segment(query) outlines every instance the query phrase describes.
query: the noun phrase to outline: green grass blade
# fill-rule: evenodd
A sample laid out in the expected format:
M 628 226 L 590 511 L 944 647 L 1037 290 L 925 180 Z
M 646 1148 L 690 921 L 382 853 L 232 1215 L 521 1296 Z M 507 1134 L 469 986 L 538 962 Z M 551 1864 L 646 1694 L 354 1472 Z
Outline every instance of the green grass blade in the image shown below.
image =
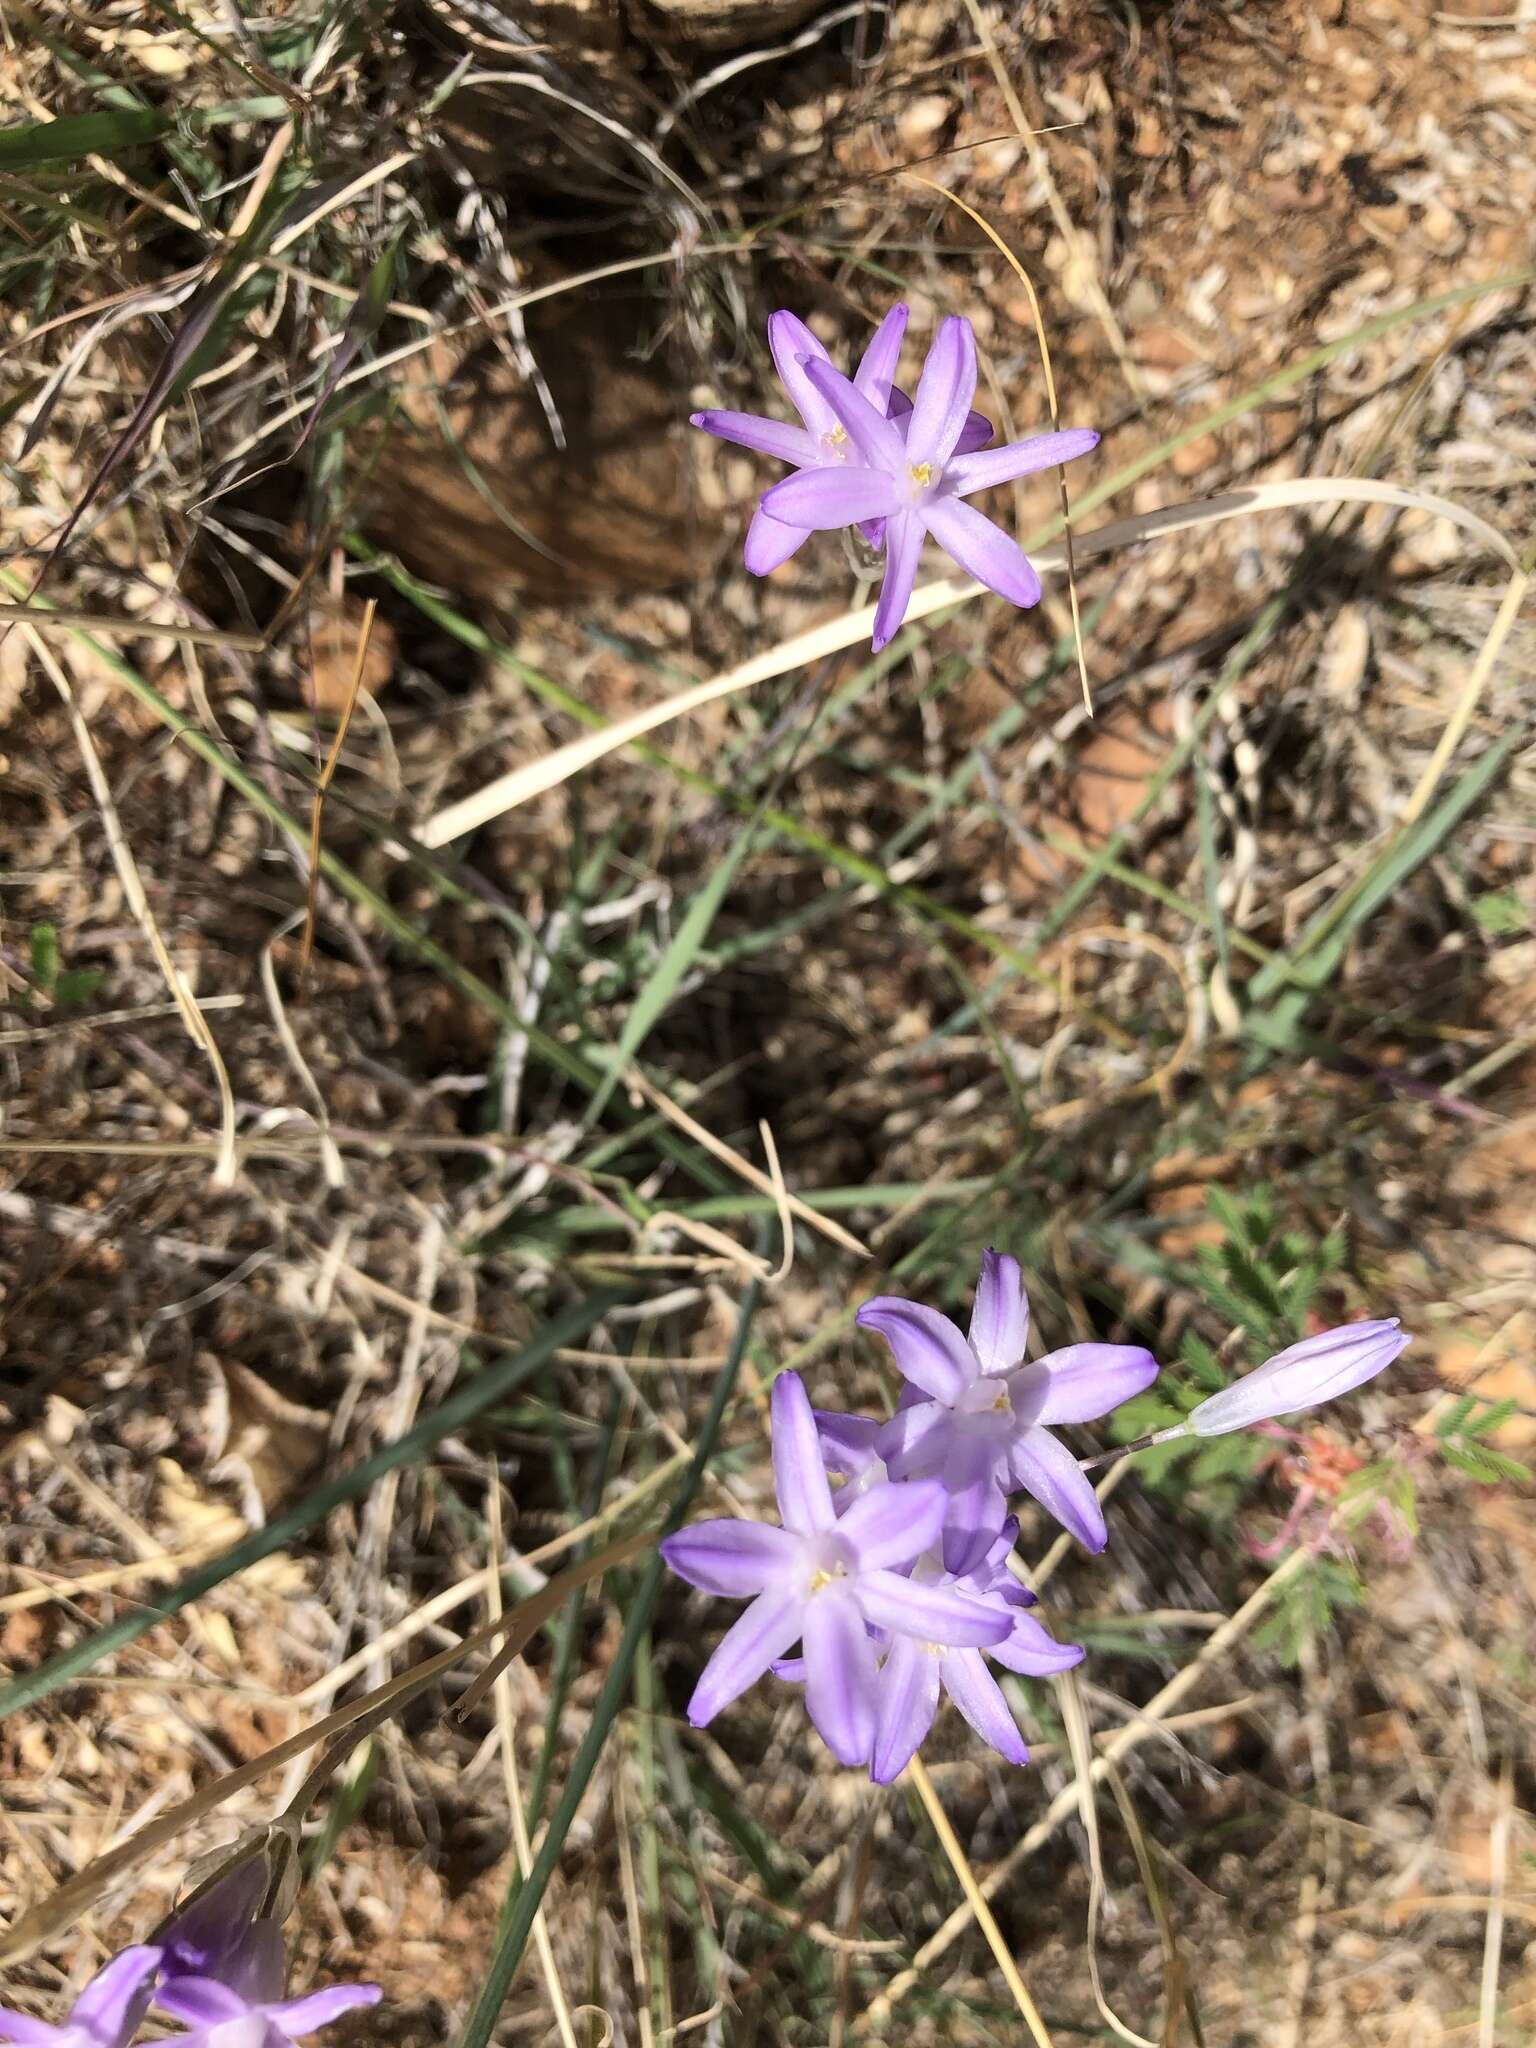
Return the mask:
M 589 1127 L 600 1115 L 612 1091 L 677 992 L 709 934 L 721 904 L 754 838 L 754 826 L 750 822 L 737 836 L 728 853 L 689 901 L 688 908 L 664 953 L 631 1004 L 610 1067 L 589 1104 L 585 1122 Z
M 629 1692 L 633 1665 L 646 1636 L 665 1568 L 658 1549 L 650 1556 L 631 1595 L 623 1635 L 546 1832 L 526 1879 L 515 1880 L 488 1975 L 460 2039 L 459 2048 L 487 2048 L 525 1947 L 537 1913 L 615 1719 Z M 761 1291 L 754 1281 L 745 1290 L 731 1348 L 662 1535 L 681 1525 L 709 1460 L 728 1409 Z
M 172 131 L 180 122 L 197 129 L 237 122 L 280 119 L 290 111 L 280 97 L 265 97 L 218 107 L 184 110 L 180 115 L 141 107 L 118 107 L 85 114 L 63 116 L 50 122 L 20 124 L 0 130 L 0 173 L 22 172 L 47 164 L 82 161 L 93 154 L 105 156 L 152 142 Z
M 1430 857 L 1501 772 L 1524 736 L 1518 729 L 1505 735 L 1464 772 L 1439 803 L 1402 833 L 1381 854 L 1362 878 L 1350 885 L 1312 920 L 1291 951 L 1262 968 L 1250 982 L 1250 1002 L 1255 1006 L 1272 995 L 1284 980 L 1304 979 L 1305 987 L 1291 987 L 1269 1010 L 1252 1014 L 1249 1025 L 1266 1046 L 1291 1049 L 1310 1002 L 1341 965 L 1356 930 L 1400 889 L 1411 874 Z
M 83 1674 L 103 1658 L 126 1646 L 232 1577 L 278 1551 L 340 1505 L 365 1495 L 378 1479 L 418 1459 L 546 1365 L 557 1350 L 575 1343 L 622 1297 L 616 1290 L 597 1290 L 545 1325 L 525 1347 L 493 1366 L 483 1367 L 436 1407 L 423 1414 L 411 1430 L 306 1495 L 301 1501 L 231 1548 L 33 1670 L 17 1676 L 0 1690 L 0 1717 L 32 1705 Z

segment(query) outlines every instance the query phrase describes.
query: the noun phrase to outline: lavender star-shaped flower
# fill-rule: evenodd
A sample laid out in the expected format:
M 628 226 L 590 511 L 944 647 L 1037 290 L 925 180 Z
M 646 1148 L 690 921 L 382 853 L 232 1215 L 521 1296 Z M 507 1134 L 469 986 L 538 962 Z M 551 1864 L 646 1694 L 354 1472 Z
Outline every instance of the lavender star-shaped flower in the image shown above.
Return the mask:
M 809 1401 L 798 1375 L 785 1371 L 775 1382 L 771 1399 L 773 1467 L 782 1527 L 725 1519 L 697 1523 L 663 1540 L 662 1556 L 678 1575 L 708 1592 L 751 1601 L 706 1664 L 687 1708 L 692 1725 L 703 1726 L 758 1680 L 799 1641 L 803 1645 L 808 1713 L 828 1746 L 845 1765 L 867 1763 L 875 1734 L 878 1704 L 878 1656 L 873 1629 L 963 1648 L 1003 1641 L 1012 1623 L 998 1607 L 981 1605 L 949 1587 L 916 1585 L 897 1570 L 937 1542 L 949 1503 L 939 1481 L 875 1485 L 837 1517 Z
M 1050 1432 L 1050 1426 L 1095 1420 L 1147 1388 L 1159 1373 L 1156 1361 L 1144 1347 L 1093 1343 L 1074 1344 L 1029 1364 L 1023 1363 L 1030 1314 L 1017 1260 L 991 1250 L 985 1252 L 967 1339 L 945 1315 L 896 1296 L 875 1298 L 858 1310 L 857 1322 L 884 1336 L 908 1385 L 893 1417 L 880 1430 L 875 1446 L 894 1480 L 939 1476 L 951 1498 L 942 1536 L 945 1569 L 963 1573 L 980 1563 L 1004 1521 L 1006 1489 L 1023 1488 L 1092 1552 L 1102 1551 L 1108 1538 L 1093 1486 L 1068 1450 Z
M 716 436 L 791 463 L 797 471 L 838 470 L 859 455 L 835 408 L 811 380 L 806 366 L 815 363 L 833 370 L 830 355 L 811 330 L 792 312 L 782 309 L 770 316 L 767 326 L 770 349 L 781 381 L 803 424 L 798 428 L 766 416 L 711 409 L 691 415 L 691 424 Z M 851 383 L 880 415 L 903 425 L 913 407 L 893 383 L 909 309 L 899 303 L 891 308 L 868 344 Z M 745 566 L 754 574 L 765 575 L 792 557 L 813 530 L 810 525 L 772 516 L 762 507 L 753 515 L 745 545 Z M 993 435 L 990 421 L 971 411 L 962 423 L 956 446 L 959 454 L 983 448 Z M 878 549 L 884 538 L 884 520 L 857 521 L 868 543 Z
M 865 393 L 826 362 L 807 358 L 802 365 L 805 377 L 845 430 L 857 460 L 808 468 L 769 489 L 762 501 L 762 513 L 797 526 L 825 531 L 879 518 L 885 521 L 886 567 L 871 639 L 877 652 L 895 635 L 909 604 L 924 537 L 931 534 L 967 573 L 1019 606 L 1033 606 L 1041 596 L 1040 578 L 1012 537 L 964 500 L 971 493 L 1086 454 L 1100 439 L 1094 430 L 1074 429 L 967 453 L 960 442 L 977 379 L 974 335 L 969 320 L 953 316 L 943 321 L 923 367 L 910 417 L 902 427 L 882 414 Z
M 936 1553 L 920 1560 L 911 1573 L 914 1584 L 952 1588 L 981 1604 L 997 1608 L 1009 1618 L 1010 1634 L 986 1650 L 948 1647 L 909 1636 L 883 1637 L 878 1712 L 870 1768 L 873 1781 L 888 1784 L 898 1777 L 930 1731 L 942 1693 L 947 1694 L 973 1729 L 1011 1763 L 1026 1765 L 1030 1755 L 999 1686 L 985 1667 L 988 1655 L 1020 1675 L 1047 1676 L 1075 1667 L 1086 1654 L 1080 1646 L 1058 1643 L 1028 1610 L 1036 1598 L 1010 1574 L 1004 1561 L 1017 1535 L 1017 1521 L 1009 1518 L 980 1566 L 970 1575 L 946 1574 Z M 789 1682 L 804 1682 L 804 1659 L 784 1659 L 774 1663 L 775 1675 Z
M 125 2048 L 137 2032 L 151 1998 L 151 1981 L 163 1954 L 158 1946 L 141 1945 L 128 1948 L 108 1961 L 77 1998 L 66 2020 L 57 2024 L 45 2022 L 0 2005 L 0 2040 L 16 2044 L 16 2048 Z
M 1009 1615 L 1010 1634 L 986 1649 L 945 1647 L 905 1637 L 893 1641 L 881 1671 L 880 1707 L 871 1759 L 871 1777 L 878 1783 L 894 1782 L 927 1735 L 936 1715 L 942 1689 L 977 1734 L 1013 1764 L 1026 1765 L 1030 1754 L 999 1686 L 986 1667 L 987 1656 L 1020 1675 L 1047 1676 L 1073 1668 L 1085 1658 L 1081 1646 L 1057 1642 L 1028 1609 L 1036 1605 L 1034 1596 L 1015 1579 L 1004 1561 L 1017 1533 L 1017 1522 L 1007 1521 L 979 1566 L 967 1575 L 944 1573 L 937 1557 L 922 1560 L 913 1572 L 914 1582 L 950 1588 Z

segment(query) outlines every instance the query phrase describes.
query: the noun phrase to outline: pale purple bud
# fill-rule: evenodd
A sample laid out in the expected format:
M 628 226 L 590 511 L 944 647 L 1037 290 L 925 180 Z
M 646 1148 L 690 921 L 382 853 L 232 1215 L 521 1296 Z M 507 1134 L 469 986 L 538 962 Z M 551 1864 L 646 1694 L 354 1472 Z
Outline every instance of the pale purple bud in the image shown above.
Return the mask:
M 1412 1339 L 1400 1330 L 1397 1317 L 1342 1326 L 1305 1339 L 1277 1354 L 1253 1372 L 1196 1406 L 1183 1427 L 1198 1437 L 1217 1436 L 1333 1399 L 1367 1382 L 1396 1359 Z

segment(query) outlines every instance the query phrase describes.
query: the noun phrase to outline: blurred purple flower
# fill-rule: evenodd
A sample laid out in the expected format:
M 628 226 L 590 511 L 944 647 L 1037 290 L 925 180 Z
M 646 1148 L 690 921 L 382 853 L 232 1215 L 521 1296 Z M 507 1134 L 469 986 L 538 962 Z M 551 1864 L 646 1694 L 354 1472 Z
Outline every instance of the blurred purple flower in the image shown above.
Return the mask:
M 132 1946 L 108 1961 L 77 1998 L 67 2019 L 58 2024 L 47 2023 L 0 2005 L 0 2040 L 16 2044 L 18 2048 L 125 2048 L 137 2032 L 150 2001 L 152 1976 L 160 1964 L 162 1952 L 157 1946 Z
M 894 636 L 908 608 L 924 537 L 930 533 L 966 572 L 1018 606 L 1032 606 L 1042 594 L 1039 577 L 1012 536 L 964 501 L 969 494 L 1075 458 L 1097 446 L 1099 434 L 1085 428 L 1044 435 L 990 449 L 963 451 L 961 440 L 976 382 L 975 341 L 969 320 L 953 316 L 942 321 L 923 368 L 910 417 L 899 427 L 826 361 L 806 358 L 802 374 L 844 429 L 857 460 L 807 468 L 771 488 L 762 499 L 761 513 L 799 528 L 829 530 L 876 519 L 885 520 L 886 568 L 871 638 L 877 652 Z
M 692 1725 L 703 1726 L 751 1686 L 799 1640 L 803 1645 L 808 1713 L 830 1749 L 845 1764 L 867 1763 L 875 1733 L 878 1704 L 877 1651 L 872 1628 L 965 1648 L 1000 1642 L 1010 1631 L 1009 1616 L 943 1586 L 917 1586 L 897 1571 L 936 1542 L 948 1508 L 944 1487 L 936 1481 L 874 1485 L 837 1517 L 810 1404 L 798 1375 L 785 1371 L 775 1382 L 772 1394 L 772 1453 L 781 1527 L 727 1518 L 695 1524 L 663 1540 L 661 1554 L 678 1575 L 709 1593 L 751 1601 L 706 1664 L 687 1708 Z
M 267 1859 L 260 1853 L 247 1855 L 208 1882 L 162 1923 L 155 1936 L 164 1953 L 164 1975 L 168 1980 L 184 1976 L 221 1976 L 226 1961 L 237 1954 L 266 1897 L 270 1876 Z
M 951 1501 L 942 1532 L 945 1569 L 965 1574 L 984 1558 L 1005 1519 L 1005 1490 L 1023 1488 L 1092 1552 L 1103 1550 L 1108 1536 L 1092 1483 L 1069 1451 L 1050 1434 L 1050 1426 L 1096 1420 L 1147 1388 L 1159 1373 L 1156 1361 L 1144 1347 L 1093 1343 L 1076 1344 L 1025 1364 L 1029 1309 L 1017 1261 L 989 1249 L 983 1260 L 967 1338 L 941 1313 L 898 1297 L 880 1297 L 863 1304 L 856 1321 L 884 1336 L 908 1385 L 893 1417 L 881 1427 L 875 1446 L 894 1480 L 940 1477 Z
M 1160 1438 L 1186 1432 L 1203 1437 L 1217 1436 L 1330 1400 L 1365 1383 L 1392 1363 L 1412 1340 L 1395 1318 L 1344 1325 L 1303 1340 L 1277 1354 L 1249 1374 L 1199 1404 L 1187 1418 L 1182 1430 L 1159 1432 Z
M 373 1984 L 335 1985 L 292 2000 L 284 1997 L 286 1966 L 282 1934 L 276 1919 L 255 1917 L 266 1894 L 269 1874 L 265 1860 L 257 1855 L 238 1864 L 166 1923 L 161 1932 L 164 1954 L 164 1979 L 153 2002 L 193 2030 L 177 2039 L 204 2048 L 281 2048 L 322 2028 L 348 2010 L 377 2003 L 382 1991 Z
M 711 434 L 792 464 L 797 471 L 835 470 L 858 458 L 858 451 L 836 409 L 806 373 L 812 363 L 834 369 L 827 351 L 808 327 L 793 313 L 783 309 L 770 316 L 767 332 L 777 373 L 803 424 L 799 429 L 766 416 L 710 409 L 691 415 L 691 424 Z M 903 426 L 913 407 L 893 382 L 910 309 L 899 303 L 890 310 L 870 340 L 851 383 L 878 414 Z M 777 518 L 761 508 L 753 515 L 745 546 L 745 565 L 754 574 L 765 575 L 792 557 L 813 529 L 810 525 Z M 956 443 L 958 454 L 982 449 L 992 437 L 992 425 L 983 415 L 968 412 Z M 878 519 L 854 521 L 872 547 L 882 546 L 885 522 Z
M 218 1975 L 172 1976 L 155 1994 L 155 2004 L 187 2025 L 191 2032 L 177 2039 L 201 2048 L 283 2048 L 329 2024 L 349 2010 L 377 2003 L 382 1993 L 376 1984 L 333 1985 L 297 1998 L 284 1998 L 286 1966 L 281 1931 L 274 1920 L 252 1921 L 221 1963 Z

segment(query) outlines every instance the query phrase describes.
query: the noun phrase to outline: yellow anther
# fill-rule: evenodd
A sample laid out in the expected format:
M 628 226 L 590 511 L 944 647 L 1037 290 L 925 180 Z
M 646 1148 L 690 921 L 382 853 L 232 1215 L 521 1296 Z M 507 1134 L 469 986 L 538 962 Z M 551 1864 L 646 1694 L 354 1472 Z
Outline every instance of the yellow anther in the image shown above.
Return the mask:
M 915 465 L 909 465 L 909 473 L 913 481 L 917 486 L 925 488 L 932 482 L 933 473 L 931 464 L 925 462 Z

